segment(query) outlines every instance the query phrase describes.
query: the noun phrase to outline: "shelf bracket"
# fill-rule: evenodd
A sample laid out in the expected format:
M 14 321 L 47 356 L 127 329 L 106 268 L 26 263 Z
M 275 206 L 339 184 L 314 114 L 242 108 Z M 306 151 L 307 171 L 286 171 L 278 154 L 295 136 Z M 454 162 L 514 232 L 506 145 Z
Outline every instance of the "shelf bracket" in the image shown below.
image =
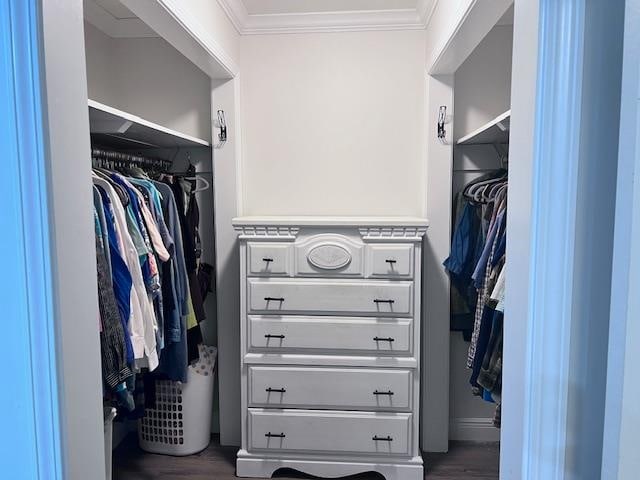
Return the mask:
M 126 120 L 125 122 L 124 120 L 121 126 L 117 128 L 117 133 L 122 134 L 126 133 L 133 124 L 133 122 L 129 120 Z

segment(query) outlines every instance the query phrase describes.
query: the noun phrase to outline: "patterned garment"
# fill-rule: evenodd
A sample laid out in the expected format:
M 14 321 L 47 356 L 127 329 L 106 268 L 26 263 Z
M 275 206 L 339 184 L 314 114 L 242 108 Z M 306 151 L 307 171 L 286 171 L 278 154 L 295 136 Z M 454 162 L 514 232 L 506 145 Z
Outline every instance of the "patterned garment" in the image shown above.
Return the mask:
M 493 260 L 495 252 L 501 238 L 500 234 L 504 223 L 506 212 L 506 205 L 502 202 L 498 208 L 498 212 L 495 218 L 496 225 L 494 227 L 496 233 L 488 240 L 491 244 L 484 271 L 484 276 L 480 285 L 476 307 L 472 337 L 468 352 L 467 361 L 467 368 L 473 368 L 473 364 L 476 353 L 476 349 L 484 310 L 487 298 L 490 292 L 486 289 L 493 269 Z
M 96 247 L 98 290 L 99 309 L 102 326 L 102 330 L 100 334 L 102 361 L 103 380 L 109 388 L 113 389 L 133 375 L 127 363 L 126 352 L 125 335 L 122 325 L 117 302 L 114 293 L 107 263 L 102 235 L 98 226 L 98 215 L 94 208 L 96 224 Z

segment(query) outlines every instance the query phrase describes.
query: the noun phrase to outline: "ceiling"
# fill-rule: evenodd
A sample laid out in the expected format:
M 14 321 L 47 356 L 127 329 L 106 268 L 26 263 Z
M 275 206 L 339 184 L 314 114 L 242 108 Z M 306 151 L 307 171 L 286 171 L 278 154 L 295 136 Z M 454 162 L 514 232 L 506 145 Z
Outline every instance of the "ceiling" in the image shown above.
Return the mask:
M 437 0 L 207 0 L 212 2 L 217 1 L 240 34 L 296 33 L 377 30 L 413 30 L 425 28 Z M 154 37 L 158 35 L 133 13 L 119 0 L 83 0 L 85 19 L 108 35 L 115 38 L 138 37 Z
M 424 29 L 437 0 L 217 0 L 240 34 L 295 33 L 372 30 L 399 30 Z
M 158 35 L 132 12 L 118 0 L 83 0 L 84 18 L 90 23 L 108 35 L 114 38 L 120 38 L 157 37 Z
M 286 14 L 332 12 L 357 11 L 417 9 L 417 0 L 241 0 L 250 15 L 259 14 Z

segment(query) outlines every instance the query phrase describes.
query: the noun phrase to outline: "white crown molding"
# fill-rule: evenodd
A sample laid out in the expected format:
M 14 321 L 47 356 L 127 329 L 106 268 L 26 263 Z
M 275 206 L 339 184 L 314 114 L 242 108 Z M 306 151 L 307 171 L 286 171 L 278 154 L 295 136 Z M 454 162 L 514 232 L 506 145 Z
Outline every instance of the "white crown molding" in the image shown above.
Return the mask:
M 218 3 L 232 23 L 236 30 L 241 34 L 243 33 L 244 26 L 249 22 L 249 14 L 242 0 L 218 0 Z
M 84 19 L 110 37 L 115 38 L 154 38 L 159 35 L 138 18 L 129 18 L 119 19 L 115 17 L 110 13 L 100 6 L 92 1 L 84 1 Z
M 242 0 L 218 0 L 218 2 L 240 35 L 332 32 L 387 30 L 413 30 L 424 29 L 433 11 L 435 0 L 419 0 L 416 9 L 401 9 L 366 11 L 342 11 L 276 14 L 249 14 Z
M 418 12 L 426 28 L 429 24 L 438 4 L 438 0 L 419 0 L 417 7 Z

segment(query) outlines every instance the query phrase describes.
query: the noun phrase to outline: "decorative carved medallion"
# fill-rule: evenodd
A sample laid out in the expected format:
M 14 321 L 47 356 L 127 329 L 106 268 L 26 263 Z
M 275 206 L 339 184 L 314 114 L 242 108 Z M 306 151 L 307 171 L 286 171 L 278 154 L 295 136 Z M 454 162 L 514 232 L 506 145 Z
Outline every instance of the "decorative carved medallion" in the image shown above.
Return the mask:
M 334 270 L 342 268 L 348 265 L 352 259 L 350 252 L 344 247 L 334 244 L 323 244 L 312 248 L 307 255 L 308 261 L 317 268 L 328 270 Z

